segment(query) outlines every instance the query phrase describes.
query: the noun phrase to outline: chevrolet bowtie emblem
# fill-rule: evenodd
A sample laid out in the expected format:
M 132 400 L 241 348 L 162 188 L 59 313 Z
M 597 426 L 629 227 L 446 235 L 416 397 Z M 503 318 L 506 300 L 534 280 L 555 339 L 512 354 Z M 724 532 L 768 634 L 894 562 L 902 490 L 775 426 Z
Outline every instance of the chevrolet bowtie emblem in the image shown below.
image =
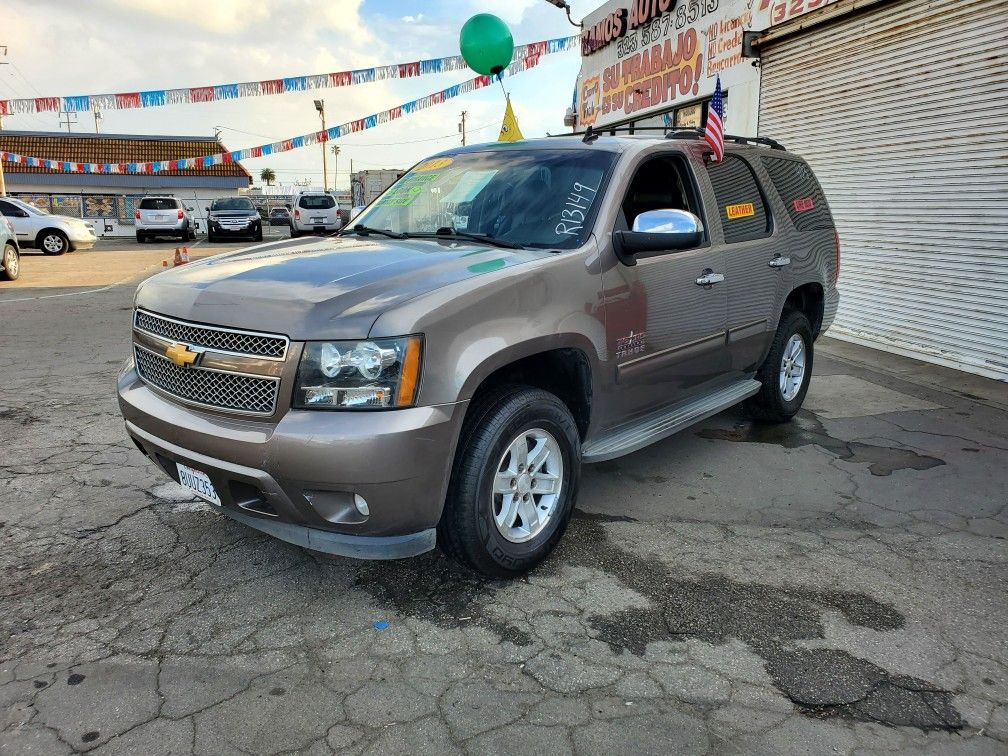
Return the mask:
M 190 350 L 186 345 L 175 343 L 169 346 L 165 352 L 165 356 L 178 366 L 182 368 L 193 365 L 197 360 L 198 356 L 198 352 Z

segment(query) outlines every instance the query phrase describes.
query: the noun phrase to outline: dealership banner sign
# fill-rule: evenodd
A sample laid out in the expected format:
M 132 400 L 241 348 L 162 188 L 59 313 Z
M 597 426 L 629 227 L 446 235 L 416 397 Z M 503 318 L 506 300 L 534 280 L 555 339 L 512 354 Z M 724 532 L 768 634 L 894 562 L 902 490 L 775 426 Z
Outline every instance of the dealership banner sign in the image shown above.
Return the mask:
M 765 28 L 770 8 L 759 10 L 761 0 L 611 0 L 586 18 L 581 39 L 582 65 L 577 92 L 579 125 L 601 127 L 667 109 L 672 105 L 711 95 L 716 77 L 719 73 L 725 85 L 758 82 L 758 73 L 741 54 L 743 30 Z
M 278 78 L 266 80 L 166 89 L 86 95 L 44 96 L 18 99 L 0 100 L 0 116 L 49 112 L 84 112 L 159 107 L 169 105 L 201 103 L 359 85 L 381 80 L 412 78 L 426 75 L 467 69 L 467 65 L 460 54 L 438 58 L 329 73 Z M 576 49 L 580 38 L 574 36 L 539 41 L 515 47 L 513 61 Z
M 250 148 L 185 159 L 168 159 L 139 163 L 82 163 L 65 159 L 28 156 L 0 150 L 0 160 L 18 165 L 43 168 L 68 173 L 123 174 L 145 174 L 199 168 L 257 158 L 335 140 L 352 133 L 370 129 L 412 113 L 447 101 L 476 90 L 491 86 L 498 77 L 478 76 L 469 80 L 405 103 L 393 108 L 324 130 Z M 541 62 L 543 56 L 527 56 L 513 62 L 502 75 L 513 75 L 532 69 Z

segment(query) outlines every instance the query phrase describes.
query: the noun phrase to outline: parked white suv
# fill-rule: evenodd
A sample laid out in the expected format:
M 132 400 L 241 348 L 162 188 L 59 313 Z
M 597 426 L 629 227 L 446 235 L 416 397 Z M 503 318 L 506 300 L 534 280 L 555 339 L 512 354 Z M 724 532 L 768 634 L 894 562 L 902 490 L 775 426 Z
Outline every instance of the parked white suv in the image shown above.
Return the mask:
M 178 198 L 167 196 L 149 196 L 141 198 L 134 213 L 136 236 L 137 242 L 142 243 L 157 236 L 168 236 L 184 241 L 195 238 L 195 234 L 188 214 Z
M 67 216 L 53 214 L 11 197 L 0 198 L 0 213 L 10 221 L 15 231 L 19 245 L 23 248 L 32 247 L 40 249 L 47 255 L 60 255 L 68 251 L 88 249 L 94 246 L 97 238 L 93 224 L 87 221 Z
M 291 212 L 290 228 L 292 238 L 308 233 L 327 233 L 339 231 L 343 225 L 336 198 L 332 193 L 317 191 L 301 192 L 296 196 Z

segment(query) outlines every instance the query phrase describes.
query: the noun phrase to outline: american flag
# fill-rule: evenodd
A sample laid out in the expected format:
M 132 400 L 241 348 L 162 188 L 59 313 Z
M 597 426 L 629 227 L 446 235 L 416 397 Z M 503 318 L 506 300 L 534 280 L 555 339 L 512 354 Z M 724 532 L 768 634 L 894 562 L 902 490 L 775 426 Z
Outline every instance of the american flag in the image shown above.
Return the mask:
M 719 75 L 716 81 L 715 92 L 709 104 L 704 139 L 712 149 L 714 162 L 719 162 L 723 159 L 724 151 L 723 108 L 723 99 Z

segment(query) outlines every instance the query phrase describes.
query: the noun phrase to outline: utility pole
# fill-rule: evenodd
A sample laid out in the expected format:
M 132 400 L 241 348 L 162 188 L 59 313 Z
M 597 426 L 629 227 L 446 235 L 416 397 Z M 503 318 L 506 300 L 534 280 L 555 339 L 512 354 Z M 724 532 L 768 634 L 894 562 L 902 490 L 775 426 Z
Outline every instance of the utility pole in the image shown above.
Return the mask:
M 326 143 L 324 140 L 322 143 L 323 171 L 323 191 L 327 190 L 327 154 Z M 322 123 L 322 130 L 326 132 L 326 124 L 324 104 L 324 100 L 314 100 L 314 104 Z
M 77 116 L 76 112 L 68 111 L 59 111 L 59 115 L 66 118 L 60 118 L 60 124 L 66 126 L 68 134 L 72 132 L 69 126 L 77 124 Z M 73 120 L 69 117 L 73 115 Z
M 461 111 L 461 121 L 459 125 L 459 131 L 461 134 L 461 142 L 463 146 L 466 146 L 466 123 L 467 111 Z
M 3 161 L 0 159 L 0 197 L 6 196 L 4 170 Z M 0 65 L 6 65 L 7 46 L 0 46 Z M 3 125 L 1 116 L 0 119 L 0 131 L 2 131 Z
M 95 133 L 98 134 L 100 133 L 99 123 L 103 118 L 101 111 L 94 107 L 93 112 L 95 127 Z
M 334 182 L 333 191 L 336 192 L 336 185 L 338 181 L 338 158 L 340 151 L 340 147 L 337 145 L 332 145 L 332 152 L 334 156 Z

